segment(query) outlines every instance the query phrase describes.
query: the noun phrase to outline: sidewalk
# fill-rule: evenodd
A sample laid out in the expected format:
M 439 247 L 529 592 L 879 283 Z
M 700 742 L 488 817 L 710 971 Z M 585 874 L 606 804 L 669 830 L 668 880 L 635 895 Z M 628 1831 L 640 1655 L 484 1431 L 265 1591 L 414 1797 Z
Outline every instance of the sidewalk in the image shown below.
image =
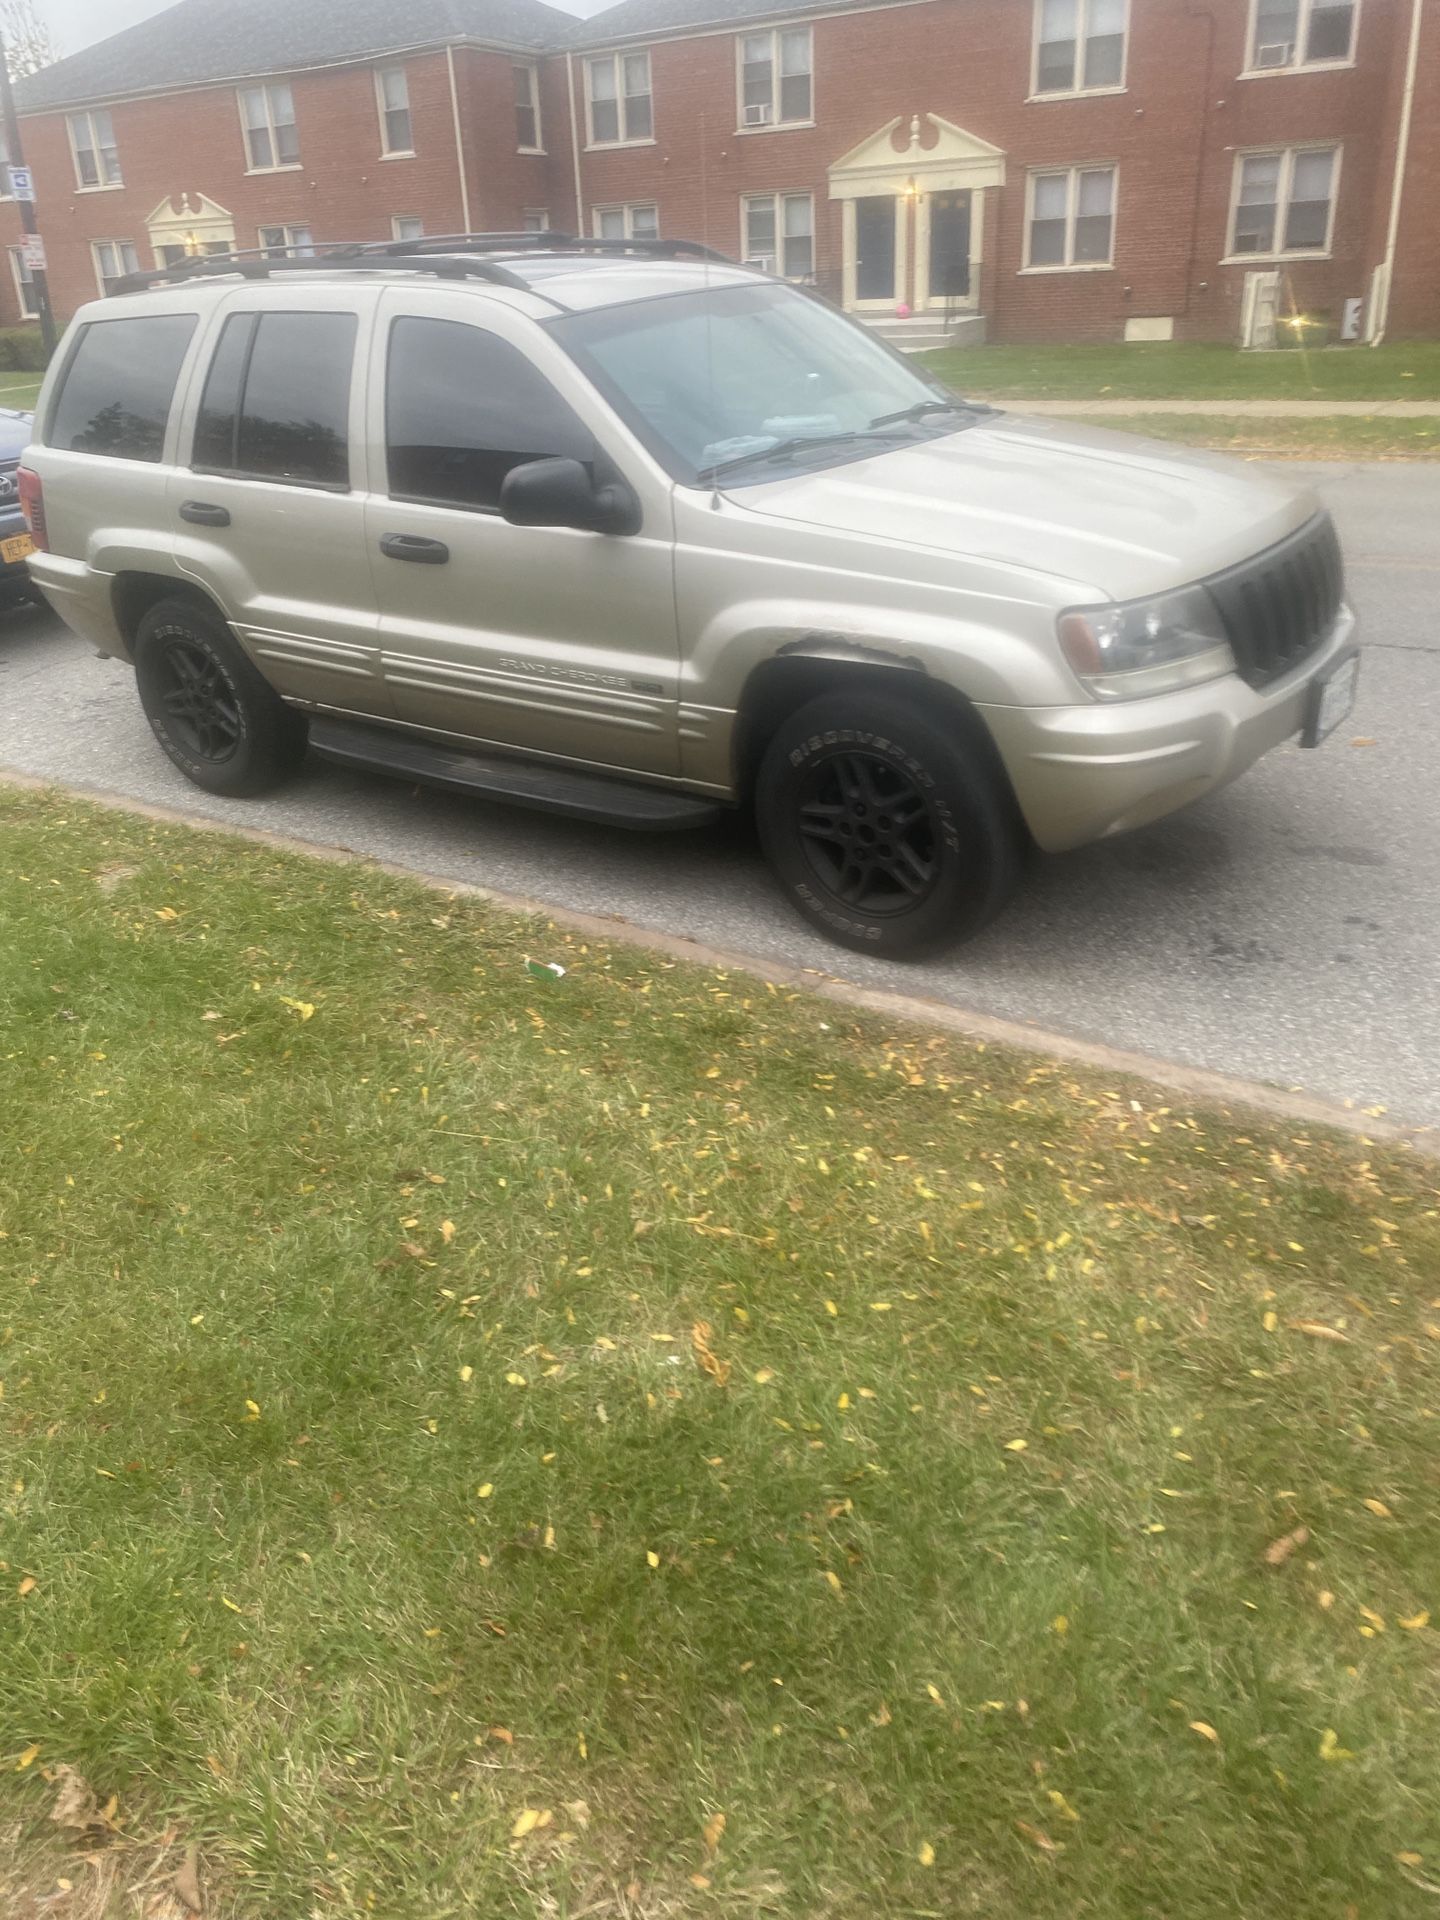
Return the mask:
M 1405 419 L 1440 418 L 1440 400 L 1403 400 L 1183 399 L 1098 397 L 1090 399 L 1023 399 L 995 401 L 1004 410 L 1024 414 L 1060 416 L 1190 415 L 1235 418 L 1278 418 L 1313 419 L 1338 416 Z M 974 398 L 986 397 L 978 391 Z

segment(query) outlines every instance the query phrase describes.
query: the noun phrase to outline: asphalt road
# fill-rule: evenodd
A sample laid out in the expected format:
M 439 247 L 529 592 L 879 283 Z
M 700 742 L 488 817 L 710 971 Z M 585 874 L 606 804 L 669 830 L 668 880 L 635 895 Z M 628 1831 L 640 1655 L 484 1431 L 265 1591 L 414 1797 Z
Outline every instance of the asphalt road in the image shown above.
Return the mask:
M 592 912 L 1007 1018 L 1374 1108 L 1413 1126 L 1440 1123 L 1440 465 L 1370 463 L 1306 467 L 1338 515 L 1366 645 L 1358 710 L 1319 753 L 1284 747 L 1230 789 L 1136 835 L 1037 863 L 1026 890 L 983 938 L 949 958 L 916 966 L 883 965 L 814 940 L 778 898 L 748 834 L 734 827 L 708 834 L 647 838 L 565 823 L 311 765 L 294 786 L 266 801 L 222 802 L 187 784 L 152 741 L 124 665 L 100 661 L 46 612 L 20 613 L 0 621 L 0 766 L 351 848 L 439 875 Z

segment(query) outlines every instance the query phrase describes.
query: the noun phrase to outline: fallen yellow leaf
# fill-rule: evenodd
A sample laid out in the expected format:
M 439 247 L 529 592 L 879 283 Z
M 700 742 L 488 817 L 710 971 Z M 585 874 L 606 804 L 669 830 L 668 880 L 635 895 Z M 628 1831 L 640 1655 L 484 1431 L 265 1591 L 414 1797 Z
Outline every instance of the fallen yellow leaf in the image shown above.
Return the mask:
M 464 1364 L 459 1370 L 459 1378 L 462 1384 L 467 1384 L 473 1377 L 474 1367 L 469 1364 Z
M 1062 1614 L 1056 1616 L 1051 1623 L 1051 1630 L 1059 1636 L 1067 1635 L 1069 1628 L 1068 1617 Z
M 1208 1741 L 1216 1745 L 1220 1745 L 1220 1737 L 1216 1729 L 1208 1723 L 1196 1720 L 1188 1723 L 1191 1730 L 1195 1732 Z
M 441 1222 L 440 1231 L 442 1241 L 447 1245 L 453 1242 L 456 1231 L 454 1222 L 448 1218 Z
M 21 1771 L 31 1766 L 40 1752 L 39 1744 L 35 1744 L 24 1749 L 18 1757 L 15 1763 L 15 1771 Z
M 1061 1851 L 1061 1845 L 1053 1840 L 1041 1830 L 1021 1820 L 1015 1820 L 1016 1830 L 1033 1845 L 1046 1852 L 1053 1853 Z
M 1388 1519 L 1393 1518 L 1392 1512 L 1384 1502 L 1374 1498 L 1366 1498 L 1362 1503 L 1367 1510 L 1378 1517 Z
M 313 1016 L 316 1008 L 313 1004 L 282 995 L 280 999 L 281 1003 L 297 1013 L 302 1023 L 308 1022 Z
M 842 1591 L 842 1583 L 838 1575 L 832 1570 L 826 1569 L 824 1578 L 834 1591 L 838 1593 Z
M 1338 1762 L 1351 1760 L 1355 1757 L 1353 1752 L 1339 1746 L 1337 1733 L 1332 1727 L 1323 1730 L 1318 1749 L 1319 1757 L 1328 1762 Z
M 1004 1450 L 1018 1453 L 1027 1450 L 1028 1442 L 1022 1438 L 1017 1438 L 1005 1443 Z
M 659 1567 L 660 1563 L 659 1555 L 654 1550 L 647 1550 L 646 1559 L 648 1566 L 654 1569 Z
M 505 1376 L 506 1383 L 516 1387 L 525 1387 L 527 1384 L 526 1377 L 516 1372 L 508 1372 Z
M 19 1597 L 25 1597 L 35 1590 L 38 1584 L 36 1578 L 32 1576 L 25 1576 L 18 1585 L 17 1590 Z
M 1046 1796 L 1064 1818 L 1072 1822 L 1079 1822 L 1080 1816 L 1063 1793 L 1055 1789 L 1049 1789 Z
M 716 1853 L 727 1824 L 727 1819 L 724 1811 L 717 1811 L 702 1826 L 702 1836 L 707 1853 L 712 1856 Z
M 1396 1858 L 1397 1862 L 1403 1866 L 1410 1868 L 1419 1868 L 1424 1860 L 1421 1854 L 1408 1850 L 1397 1853 Z
M 481 1499 L 489 1499 L 493 1494 L 494 1490 L 493 1483 L 487 1482 L 479 1486 L 477 1490 L 477 1497 Z
M 1263 1557 L 1268 1566 L 1277 1567 L 1283 1564 L 1295 1550 L 1305 1545 L 1310 1537 L 1308 1528 L 1302 1526 L 1271 1543 L 1266 1549 Z
M 512 1823 L 511 1837 L 516 1840 L 523 1839 L 537 1828 L 540 1820 L 540 1809 L 525 1807 Z
M 1401 1628 L 1408 1631 L 1421 1631 L 1429 1625 L 1430 1616 L 1428 1611 L 1424 1610 L 1410 1617 L 1401 1617 L 1398 1622 Z
M 933 1866 L 935 1861 L 935 1849 L 929 1842 L 922 1842 L 917 1850 L 917 1859 L 922 1866 L 927 1868 Z

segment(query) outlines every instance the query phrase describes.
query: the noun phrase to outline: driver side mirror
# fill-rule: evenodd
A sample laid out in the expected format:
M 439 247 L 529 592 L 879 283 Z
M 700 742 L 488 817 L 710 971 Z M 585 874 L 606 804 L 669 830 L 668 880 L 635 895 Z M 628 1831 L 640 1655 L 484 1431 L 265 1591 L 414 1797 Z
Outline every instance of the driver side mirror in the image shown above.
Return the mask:
M 527 462 L 510 470 L 502 485 L 499 498 L 500 513 L 507 521 L 518 526 L 564 527 L 610 535 L 637 534 L 642 524 L 640 502 L 630 487 L 618 478 L 599 484 L 579 460 L 556 457 Z

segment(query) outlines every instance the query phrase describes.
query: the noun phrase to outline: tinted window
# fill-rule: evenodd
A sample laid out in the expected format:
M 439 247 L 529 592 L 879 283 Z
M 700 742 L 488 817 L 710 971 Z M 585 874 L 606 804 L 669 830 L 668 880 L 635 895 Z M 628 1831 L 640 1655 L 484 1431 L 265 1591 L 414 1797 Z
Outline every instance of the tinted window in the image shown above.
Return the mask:
M 593 462 L 595 448 L 589 432 L 521 352 L 493 335 L 464 323 L 402 317 L 391 328 L 387 380 L 387 434 L 389 489 L 393 497 L 472 509 L 496 510 L 503 481 L 513 467 L 538 458 L 560 456 Z
M 197 322 L 194 315 L 155 315 L 89 323 L 82 331 L 71 356 L 46 437 L 51 447 L 149 462 L 161 460 L 167 421 L 184 355 Z
M 195 438 L 193 464 L 210 470 L 293 483 L 345 488 L 349 485 L 348 422 L 351 373 L 357 324 L 355 316 L 341 313 L 269 313 L 232 316 L 227 322 L 207 376 Z
M 206 380 L 195 434 L 193 466 L 232 473 L 238 466 L 237 436 L 240 392 L 258 317 L 255 313 L 231 316 L 226 322 Z

